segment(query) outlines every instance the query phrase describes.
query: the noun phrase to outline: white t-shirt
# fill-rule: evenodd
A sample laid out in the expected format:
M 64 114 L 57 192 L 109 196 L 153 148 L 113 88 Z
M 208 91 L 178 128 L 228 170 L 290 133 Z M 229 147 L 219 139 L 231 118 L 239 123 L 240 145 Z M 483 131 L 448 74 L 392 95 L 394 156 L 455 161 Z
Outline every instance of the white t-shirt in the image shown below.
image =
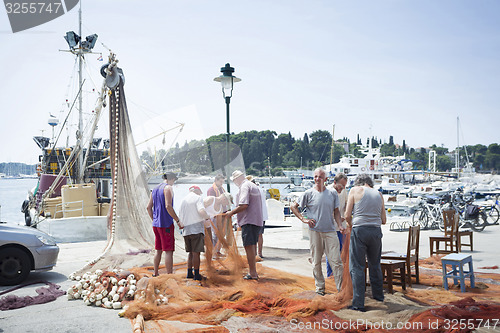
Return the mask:
M 185 236 L 193 234 L 204 233 L 204 219 L 199 212 L 200 209 L 204 209 L 204 206 L 202 197 L 190 191 L 187 196 L 182 200 L 181 206 L 179 212 L 179 218 L 184 227 L 182 231 L 183 236 Z

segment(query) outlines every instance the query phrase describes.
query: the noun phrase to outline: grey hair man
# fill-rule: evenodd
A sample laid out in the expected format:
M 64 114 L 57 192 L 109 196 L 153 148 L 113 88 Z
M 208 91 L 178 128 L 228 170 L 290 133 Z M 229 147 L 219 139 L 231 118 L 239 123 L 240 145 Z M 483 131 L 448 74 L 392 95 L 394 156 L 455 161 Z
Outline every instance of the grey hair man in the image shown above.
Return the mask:
M 341 223 L 339 208 L 339 201 L 337 193 L 326 188 L 325 184 L 326 178 L 326 174 L 323 169 L 319 168 L 314 171 L 314 187 L 306 191 L 291 207 L 292 212 L 304 223 L 309 226 L 309 232 L 310 246 L 313 264 L 313 275 L 315 279 L 316 292 L 320 295 L 325 295 L 325 280 L 323 275 L 321 261 L 324 253 L 333 267 L 333 273 L 336 285 L 338 291 L 340 291 L 342 284 L 343 267 L 340 255 L 339 242 L 336 232 L 338 230 L 345 231 Z M 307 218 L 299 211 L 299 207 L 307 209 Z
M 382 194 L 373 188 L 373 182 L 369 175 L 365 174 L 360 174 L 355 181 L 355 186 L 350 190 L 346 208 L 346 220 L 348 224 L 352 228 L 350 242 L 349 268 L 353 286 L 353 295 L 352 304 L 349 308 L 360 311 L 365 311 L 364 303 L 365 297 L 365 269 L 366 261 L 368 261 L 369 274 L 373 298 L 379 301 L 384 301 L 383 286 L 383 278 L 380 265 L 382 244 L 382 236 L 381 225 L 386 223 L 386 217 L 383 197 Z

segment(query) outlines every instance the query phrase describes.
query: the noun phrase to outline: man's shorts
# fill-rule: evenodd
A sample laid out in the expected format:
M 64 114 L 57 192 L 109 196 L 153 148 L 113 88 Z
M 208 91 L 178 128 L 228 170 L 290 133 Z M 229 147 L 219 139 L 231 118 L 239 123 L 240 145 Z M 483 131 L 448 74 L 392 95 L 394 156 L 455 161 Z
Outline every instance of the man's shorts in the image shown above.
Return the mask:
M 157 227 L 153 227 L 153 229 L 155 236 L 155 249 L 161 251 L 174 251 L 174 226 L 173 223 L 170 227 L 166 228 Z
M 259 226 L 252 224 L 246 224 L 241 226 L 242 234 L 243 246 L 247 246 L 256 245 L 258 241 L 259 235 L 260 229 L 261 231 L 261 226 Z
M 199 233 L 197 234 L 193 234 L 185 236 L 184 235 L 185 247 L 186 252 L 196 252 L 198 253 L 205 252 L 204 245 L 204 235 L 203 233 Z

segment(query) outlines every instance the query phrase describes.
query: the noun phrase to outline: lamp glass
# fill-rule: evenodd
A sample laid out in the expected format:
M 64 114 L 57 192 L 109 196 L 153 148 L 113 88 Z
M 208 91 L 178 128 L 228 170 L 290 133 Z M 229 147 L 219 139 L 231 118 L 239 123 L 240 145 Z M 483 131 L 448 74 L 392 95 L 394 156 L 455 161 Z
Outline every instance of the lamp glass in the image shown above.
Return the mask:
M 221 80 L 222 88 L 225 89 L 232 89 L 233 85 L 233 81 L 231 76 L 221 76 Z

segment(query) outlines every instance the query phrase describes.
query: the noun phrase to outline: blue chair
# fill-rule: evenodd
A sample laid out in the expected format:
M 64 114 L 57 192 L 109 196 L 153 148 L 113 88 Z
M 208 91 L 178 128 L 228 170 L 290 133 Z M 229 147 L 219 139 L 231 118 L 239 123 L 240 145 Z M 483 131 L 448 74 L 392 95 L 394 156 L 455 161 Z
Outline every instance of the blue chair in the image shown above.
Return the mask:
M 467 254 L 457 253 L 453 253 L 445 256 L 441 258 L 442 264 L 443 279 L 444 289 L 448 291 L 448 278 L 453 278 L 455 286 L 460 281 L 461 292 L 465 292 L 465 278 L 470 278 L 471 288 L 475 288 L 475 279 L 473 269 L 472 260 L 472 256 Z M 464 272 L 464 267 L 465 263 L 469 265 L 469 270 Z M 451 265 L 452 267 L 451 271 L 447 271 L 447 265 Z

